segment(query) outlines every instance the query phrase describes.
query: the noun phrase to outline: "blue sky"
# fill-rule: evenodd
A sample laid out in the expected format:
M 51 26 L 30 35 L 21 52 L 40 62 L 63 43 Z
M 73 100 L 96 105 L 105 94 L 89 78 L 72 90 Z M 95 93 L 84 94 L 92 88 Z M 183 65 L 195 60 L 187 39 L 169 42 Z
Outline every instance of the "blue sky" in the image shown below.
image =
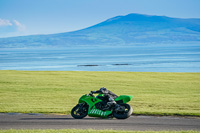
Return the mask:
M 113 17 L 120 15 L 126 15 L 132 13 L 136 13 L 152 15 L 162 15 L 171 17 L 182 18 L 200 18 L 200 0 L 0 0 L 0 37 L 6 37 L 27 35 L 40 34 L 48 34 L 64 32 L 73 31 L 85 28 L 96 24 L 106 20 Z

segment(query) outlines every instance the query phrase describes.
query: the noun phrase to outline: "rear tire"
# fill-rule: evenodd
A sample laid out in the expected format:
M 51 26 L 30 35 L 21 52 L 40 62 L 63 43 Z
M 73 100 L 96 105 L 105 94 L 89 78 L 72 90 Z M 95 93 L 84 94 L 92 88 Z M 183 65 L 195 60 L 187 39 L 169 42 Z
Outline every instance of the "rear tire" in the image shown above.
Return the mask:
M 76 119 L 81 119 L 87 116 L 88 112 L 88 105 L 85 103 L 80 103 L 82 104 L 77 104 L 71 111 L 71 116 Z
M 131 116 L 131 115 L 133 111 L 132 107 L 128 104 L 118 104 L 122 107 L 120 108 L 123 108 L 123 110 L 114 110 L 113 112 L 113 116 L 118 119 L 126 119 Z

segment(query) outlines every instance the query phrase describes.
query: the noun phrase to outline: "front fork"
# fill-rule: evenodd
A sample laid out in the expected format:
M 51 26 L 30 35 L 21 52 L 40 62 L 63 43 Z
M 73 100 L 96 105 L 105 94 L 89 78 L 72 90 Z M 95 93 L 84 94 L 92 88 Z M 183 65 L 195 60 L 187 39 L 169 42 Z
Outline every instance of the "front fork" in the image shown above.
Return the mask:
M 79 107 L 80 105 L 78 112 L 81 111 L 79 112 L 83 112 L 83 110 L 87 110 L 88 112 L 88 108 L 87 103 L 83 102 L 85 103 L 79 103 Z

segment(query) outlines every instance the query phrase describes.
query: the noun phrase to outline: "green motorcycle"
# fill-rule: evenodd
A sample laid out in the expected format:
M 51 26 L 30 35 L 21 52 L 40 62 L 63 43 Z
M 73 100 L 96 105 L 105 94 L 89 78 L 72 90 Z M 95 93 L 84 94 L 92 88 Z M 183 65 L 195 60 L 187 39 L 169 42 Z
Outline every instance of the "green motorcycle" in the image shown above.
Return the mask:
M 116 117 L 114 118 L 121 119 L 125 119 L 131 116 L 132 112 L 133 111 L 131 106 L 128 104 L 126 103 L 128 102 L 134 97 L 130 95 L 121 95 L 114 99 L 114 101 L 117 103 L 113 105 L 108 107 L 104 99 L 104 94 L 99 94 L 95 97 L 94 95 L 90 93 L 91 94 L 86 94 L 80 97 L 78 104 L 71 110 L 71 114 L 73 118 L 77 119 L 81 119 L 87 116 L 87 115 L 91 117 L 111 118 Z

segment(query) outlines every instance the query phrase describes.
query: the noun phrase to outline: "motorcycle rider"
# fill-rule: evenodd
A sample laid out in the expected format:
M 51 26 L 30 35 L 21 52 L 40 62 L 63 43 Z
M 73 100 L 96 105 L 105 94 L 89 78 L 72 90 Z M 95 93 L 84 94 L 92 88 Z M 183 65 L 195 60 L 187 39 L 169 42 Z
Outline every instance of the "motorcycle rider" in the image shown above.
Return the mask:
M 105 102 L 106 102 L 105 109 L 109 109 L 112 105 L 116 105 L 116 102 L 113 100 L 118 97 L 117 95 L 112 92 L 108 90 L 104 87 L 100 88 L 99 90 L 95 91 L 91 91 L 90 93 L 92 96 L 94 92 L 95 93 L 104 94 L 104 96 L 100 96 L 96 97 L 99 98 Z

